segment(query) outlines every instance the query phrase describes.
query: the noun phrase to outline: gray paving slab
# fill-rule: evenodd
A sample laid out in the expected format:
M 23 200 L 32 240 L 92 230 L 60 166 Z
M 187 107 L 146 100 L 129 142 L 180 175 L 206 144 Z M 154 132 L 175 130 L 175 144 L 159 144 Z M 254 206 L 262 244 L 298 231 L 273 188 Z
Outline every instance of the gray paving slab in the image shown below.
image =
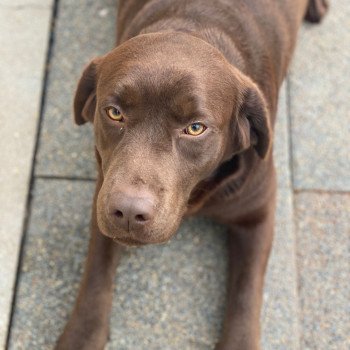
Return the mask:
M 303 330 L 301 340 L 302 349 L 333 350 L 345 350 L 350 348 L 350 295 L 349 291 L 350 271 L 350 194 L 314 193 L 305 192 L 296 195 L 297 243 L 299 277 L 300 309 L 301 324 Z
M 0 349 L 4 346 L 6 337 L 15 278 L 23 224 L 26 213 L 25 208 L 31 171 L 37 125 L 39 117 L 42 85 L 48 40 L 51 11 L 50 6 L 29 8 L 17 8 L 0 6 L 0 40 L 1 54 L 0 77 L 0 118 L 1 122 L 0 133 L 0 201 L 1 205 L 0 224 Z
M 227 261 L 225 247 L 225 229 L 207 220 L 194 218 L 184 222 L 176 236 L 169 244 L 128 250 L 123 256 L 116 279 L 116 296 L 114 301 L 111 322 L 112 332 L 108 349 L 211 349 L 219 334 L 225 296 L 226 265 Z M 91 182 L 46 180 L 38 179 L 35 185 L 33 208 L 20 276 L 11 337 L 10 350 L 24 347 L 45 349 L 49 348 L 63 326 L 74 300 L 88 239 L 89 204 L 93 188 Z M 288 187 L 280 187 L 275 242 L 269 268 L 264 296 L 265 304 L 262 318 L 263 324 L 263 343 L 265 349 L 297 349 L 297 331 L 294 247 L 291 214 L 291 193 Z M 281 166 L 288 161 L 284 154 L 286 150 L 286 131 L 285 95 L 283 91 L 280 107 L 281 115 L 277 128 L 279 150 L 278 163 L 281 168 L 280 176 L 288 176 L 288 170 Z
M 294 187 L 298 189 L 323 189 L 343 191 L 350 191 L 350 101 L 349 97 L 350 85 L 349 75 L 350 67 L 350 8 L 348 0 L 335 0 L 330 2 L 330 11 L 322 24 L 318 26 L 306 25 L 302 28 L 290 75 L 291 88 L 290 92 L 291 100 L 293 143 Z
M 282 350 L 286 349 L 295 350 L 300 349 L 299 344 L 299 323 L 298 304 L 297 281 L 294 231 L 293 218 L 293 210 L 292 193 L 290 189 L 280 188 L 278 192 L 278 202 L 276 220 L 275 237 L 271 254 L 265 283 L 264 302 L 262 317 L 262 339 L 263 349 L 278 349 Z
M 28 8 L 32 9 L 47 8 L 51 8 L 53 1 L 51 0 L 2 0 L 0 4 L 0 7 L 8 7 L 17 10 L 22 10 Z
M 44 115 L 37 158 L 36 175 L 42 175 L 90 177 L 95 177 L 95 167 L 93 147 L 93 136 L 91 124 L 79 127 L 74 125 L 72 113 L 72 103 L 77 83 L 84 66 L 93 58 L 110 50 L 114 46 L 115 30 L 115 7 L 110 7 L 110 1 L 103 0 L 96 2 L 72 2 L 59 2 L 58 17 L 56 21 L 55 37 L 52 60 L 50 64 L 50 70 Z

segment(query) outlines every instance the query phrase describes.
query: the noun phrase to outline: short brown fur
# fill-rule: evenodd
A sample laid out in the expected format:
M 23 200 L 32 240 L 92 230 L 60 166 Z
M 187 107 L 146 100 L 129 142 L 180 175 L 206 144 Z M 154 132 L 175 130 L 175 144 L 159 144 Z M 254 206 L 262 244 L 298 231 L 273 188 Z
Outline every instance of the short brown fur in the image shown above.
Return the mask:
M 79 125 L 89 121 L 94 124 L 98 176 L 92 214 L 91 237 L 88 256 L 78 298 L 72 315 L 57 344 L 57 349 L 102 349 L 107 342 L 109 317 L 113 292 L 114 274 L 122 246 L 129 245 L 136 246 L 167 241 L 176 231 L 183 217 L 200 213 L 228 226 L 230 266 L 228 299 L 222 337 L 215 349 L 259 349 L 260 330 L 259 323 L 264 276 L 273 236 L 276 183 L 272 152 L 272 142 L 279 88 L 284 78 L 296 42 L 297 32 L 304 17 L 313 22 L 319 22 L 329 6 L 325 0 L 212 0 L 119 0 L 117 47 L 107 54 L 92 61 L 86 68 L 79 82 L 74 103 L 75 120 Z M 207 128 L 200 136 L 191 136 L 184 131 L 188 125 L 200 122 Z M 124 119 L 118 123 L 108 118 L 105 110 L 111 106 L 121 111 Z

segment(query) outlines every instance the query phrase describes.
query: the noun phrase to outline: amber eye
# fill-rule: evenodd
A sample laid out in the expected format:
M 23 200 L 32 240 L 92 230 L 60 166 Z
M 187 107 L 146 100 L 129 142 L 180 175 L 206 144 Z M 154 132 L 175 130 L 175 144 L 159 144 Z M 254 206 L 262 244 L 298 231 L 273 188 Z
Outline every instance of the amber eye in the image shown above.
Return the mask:
M 116 121 L 120 122 L 124 120 L 122 113 L 116 108 L 114 107 L 107 107 L 106 110 L 107 116 L 114 121 Z
M 207 128 L 204 124 L 197 122 L 191 124 L 184 129 L 184 133 L 193 136 L 197 136 L 203 133 Z

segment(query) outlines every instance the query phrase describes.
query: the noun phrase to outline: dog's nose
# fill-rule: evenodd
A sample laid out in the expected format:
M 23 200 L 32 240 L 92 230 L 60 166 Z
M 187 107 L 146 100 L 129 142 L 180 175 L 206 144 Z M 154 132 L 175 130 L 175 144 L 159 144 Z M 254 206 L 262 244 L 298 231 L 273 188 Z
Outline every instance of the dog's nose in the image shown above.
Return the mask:
M 110 197 L 109 212 L 112 217 L 112 219 L 116 226 L 121 228 L 126 231 L 128 231 L 134 228 L 140 228 L 154 219 L 155 209 L 155 201 L 153 196 L 147 192 L 130 193 L 120 192 L 116 192 Z

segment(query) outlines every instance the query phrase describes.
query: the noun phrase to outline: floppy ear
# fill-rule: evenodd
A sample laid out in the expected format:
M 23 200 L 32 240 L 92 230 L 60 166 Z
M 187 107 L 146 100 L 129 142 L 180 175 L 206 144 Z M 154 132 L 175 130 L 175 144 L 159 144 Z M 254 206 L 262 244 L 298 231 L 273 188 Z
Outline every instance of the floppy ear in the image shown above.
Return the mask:
M 96 106 L 96 85 L 97 67 L 100 60 L 99 58 L 96 58 L 85 68 L 79 81 L 76 91 L 74 101 L 74 117 L 76 124 L 80 125 L 85 123 L 88 121 L 93 122 L 94 115 Z
M 239 106 L 236 115 L 236 119 L 235 142 L 240 151 L 253 146 L 260 157 L 264 159 L 270 147 L 271 139 L 271 134 L 272 134 L 270 126 L 269 115 L 264 97 L 257 86 L 254 83 L 250 82 L 248 84 L 244 84 L 244 86 L 240 100 Z

